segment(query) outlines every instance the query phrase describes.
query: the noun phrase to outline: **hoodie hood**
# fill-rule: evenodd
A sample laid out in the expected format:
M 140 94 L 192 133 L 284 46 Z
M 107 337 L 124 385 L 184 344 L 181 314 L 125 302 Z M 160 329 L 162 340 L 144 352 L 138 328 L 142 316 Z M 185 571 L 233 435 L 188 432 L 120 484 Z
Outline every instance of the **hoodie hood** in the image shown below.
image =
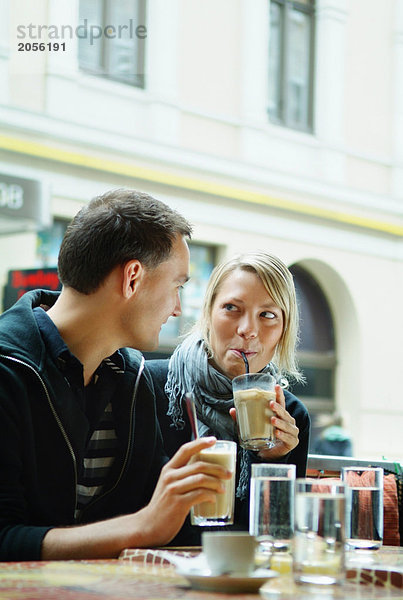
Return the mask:
M 35 307 L 43 305 L 52 306 L 56 301 L 61 292 L 53 292 L 45 290 L 35 290 L 26 293 L 10 308 L 0 316 L 0 354 L 9 355 L 24 361 L 36 367 L 41 371 L 45 358 L 45 347 L 34 315 L 32 311 Z

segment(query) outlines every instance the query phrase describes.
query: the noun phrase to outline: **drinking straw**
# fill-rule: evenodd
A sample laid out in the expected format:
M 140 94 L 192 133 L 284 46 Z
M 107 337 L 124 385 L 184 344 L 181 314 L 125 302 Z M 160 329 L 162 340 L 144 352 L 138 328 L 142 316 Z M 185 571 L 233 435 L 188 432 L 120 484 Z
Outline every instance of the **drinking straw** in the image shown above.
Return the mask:
M 249 372 L 249 364 L 246 356 L 244 352 L 241 352 L 241 354 L 243 358 L 245 365 L 246 374 L 250 373 Z
M 192 393 L 186 393 L 185 396 L 186 407 L 193 435 L 193 439 L 198 439 L 199 437 L 196 412 L 194 399 Z

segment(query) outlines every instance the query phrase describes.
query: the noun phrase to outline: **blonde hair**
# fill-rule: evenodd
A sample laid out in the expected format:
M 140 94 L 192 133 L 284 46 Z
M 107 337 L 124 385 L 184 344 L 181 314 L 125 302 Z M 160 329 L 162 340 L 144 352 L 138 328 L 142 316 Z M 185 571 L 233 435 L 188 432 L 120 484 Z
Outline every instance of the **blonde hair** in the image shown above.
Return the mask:
M 221 285 L 231 272 L 238 270 L 242 270 L 254 273 L 260 278 L 267 292 L 282 311 L 284 325 L 282 335 L 272 360 L 280 372 L 280 376 L 287 376 L 297 381 L 303 381 L 304 377 L 299 370 L 296 359 L 296 347 L 298 342 L 299 324 L 299 316 L 294 283 L 292 274 L 283 262 L 278 258 L 263 251 L 259 251 L 251 253 L 237 255 L 230 259 L 217 265 L 211 274 L 204 299 L 201 316 L 198 322 L 197 326 L 206 344 L 209 353 L 212 358 L 213 354 L 210 342 L 211 314 L 213 306 Z

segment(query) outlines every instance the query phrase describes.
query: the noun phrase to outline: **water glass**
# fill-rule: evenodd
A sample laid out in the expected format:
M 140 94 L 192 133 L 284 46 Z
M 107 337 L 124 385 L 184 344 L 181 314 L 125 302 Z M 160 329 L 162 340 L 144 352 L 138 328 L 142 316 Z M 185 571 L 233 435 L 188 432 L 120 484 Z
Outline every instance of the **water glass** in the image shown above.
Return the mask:
M 251 535 L 255 536 L 260 545 L 262 551 L 289 551 L 294 529 L 294 494 L 296 467 L 292 464 L 266 464 L 252 464 L 250 495 L 250 508 L 249 531 Z
M 383 538 L 383 468 L 356 467 L 352 466 L 342 468 L 342 479 L 346 484 L 346 540 L 348 547 L 353 549 L 376 550 L 381 547 Z
M 202 502 L 192 507 L 191 512 L 191 522 L 193 525 L 206 526 L 223 526 L 233 524 L 234 514 L 235 486 L 236 456 L 237 450 L 237 446 L 236 442 L 223 440 L 217 440 L 214 446 L 202 450 L 193 460 L 199 460 L 223 466 L 233 473 L 229 480 L 222 480 L 224 487 L 224 493 L 216 493 L 216 502 Z
M 293 541 L 293 567 L 294 579 L 297 583 L 320 584 L 340 584 L 345 578 L 344 528 L 345 508 L 345 487 L 343 482 L 332 482 L 324 480 L 296 479 L 295 506 L 295 531 Z

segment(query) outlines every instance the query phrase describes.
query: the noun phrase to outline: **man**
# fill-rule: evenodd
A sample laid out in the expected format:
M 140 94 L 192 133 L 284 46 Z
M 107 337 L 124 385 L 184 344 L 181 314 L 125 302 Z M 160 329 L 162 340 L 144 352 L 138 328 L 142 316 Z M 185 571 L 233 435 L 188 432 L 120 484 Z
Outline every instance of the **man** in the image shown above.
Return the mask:
M 147 195 L 127 190 L 116 190 L 94 199 L 79 212 L 68 228 L 60 249 L 58 268 L 63 288 L 61 294 L 37 290 L 26 294 L 0 317 L 0 560 L 22 560 L 115 557 L 126 547 L 147 547 L 169 543 L 180 529 L 191 506 L 201 501 L 213 501 L 216 493 L 223 491 L 222 480 L 230 476 L 223 468 L 191 459 L 202 449 L 214 443 L 214 437 L 185 444 L 167 464 L 156 420 L 152 384 L 144 368 L 144 361 L 140 353 L 132 349 L 151 350 L 157 347 L 160 328 L 170 315 L 181 315 L 179 291 L 188 278 L 189 253 L 186 241 L 192 231 L 187 221 L 169 207 Z

